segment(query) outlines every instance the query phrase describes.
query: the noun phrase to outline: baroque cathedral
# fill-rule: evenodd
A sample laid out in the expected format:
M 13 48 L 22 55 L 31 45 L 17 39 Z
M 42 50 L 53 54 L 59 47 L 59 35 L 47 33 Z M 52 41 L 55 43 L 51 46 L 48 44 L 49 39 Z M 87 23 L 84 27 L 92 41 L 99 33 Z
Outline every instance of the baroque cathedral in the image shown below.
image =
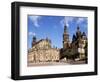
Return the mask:
M 73 60 L 74 62 L 79 61 L 85 61 L 86 64 L 87 62 L 87 53 L 88 51 L 87 48 L 88 50 L 87 46 L 88 48 L 87 43 L 88 45 L 87 37 L 85 33 L 86 32 L 82 32 L 81 33 L 80 28 L 78 25 L 77 28 L 76 34 L 73 34 L 72 40 L 71 42 L 69 38 L 70 36 L 68 32 L 68 29 L 66 24 L 64 24 L 64 32 L 62 36 L 63 38 L 63 48 L 59 49 L 51 46 L 51 40 L 47 38 L 46 39 L 42 39 L 38 41 L 37 42 L 36 36 L 33 36 L 32 45 L 32 49 L 31 47 L 28 51 L 28 66 L 31 66 L 29 65 L 33 63 L 46 62 L 66 62 L 70 60 Z

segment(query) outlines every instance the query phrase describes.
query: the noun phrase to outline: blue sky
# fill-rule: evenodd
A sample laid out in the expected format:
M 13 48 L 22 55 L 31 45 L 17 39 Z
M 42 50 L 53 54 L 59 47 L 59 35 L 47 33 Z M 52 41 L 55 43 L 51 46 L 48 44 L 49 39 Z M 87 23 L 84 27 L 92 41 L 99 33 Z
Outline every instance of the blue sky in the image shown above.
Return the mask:
M 67 17 L 63 16 L 44 16 L 32 15 L 28 15 L 28 48 L 31 48 L 32 38 L 34 36 L 38 37 L 37 38 L 37 40 L 44 39 L 47 37 L 51 40 L 52 44 L 52 46 L 54 46 L 58 48 L 62 48 L 63 43 L 62 45 L 63 38 L 62 35 L 63 37 L 64 25 L 64 21 L 65 21 L 68 28 L 69 38 L 70 36 L 70 42 L 72 39 L 73 34 L 77 33 L 76 32 L 77 26 L 81 27 L 80 28 L 81 33 L 82 32 L 84 31 L 87 35 L 88 18 L 86 17 L 77 17 L 65 16 Z

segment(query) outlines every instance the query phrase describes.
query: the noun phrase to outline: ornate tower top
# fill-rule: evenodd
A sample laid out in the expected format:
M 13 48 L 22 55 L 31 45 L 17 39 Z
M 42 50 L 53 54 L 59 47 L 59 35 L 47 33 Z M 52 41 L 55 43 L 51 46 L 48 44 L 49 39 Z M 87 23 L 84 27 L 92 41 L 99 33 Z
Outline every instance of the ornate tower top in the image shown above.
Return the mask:
M 81 33 L 79 25 L 78 24 L 76 34 L 77 38 L 80 38 L 81 37 Z
M 77 29 L 78 32 L 80 29 L 78 24 Z
M 86 36 L 85 32 L 83 32 L 82 35 L 85 36 Z
M 67 29 L 66 18 L 65 16 L 64 21 L 64 33 L 68 33 Z
M 79 25 L 77 25 L 77 32 L 81 32 L 80 29 Z
M 82 33 L 82 37 L 85 41 L 87 38 L 87 37 L 85 33 L 85 32 Z
M 36 42 L 36 36 L 33 36 L 33 42 Z
M 32 44 L 32 48 L 33 46 L 36 42 L 36 36 L 33 36 Z

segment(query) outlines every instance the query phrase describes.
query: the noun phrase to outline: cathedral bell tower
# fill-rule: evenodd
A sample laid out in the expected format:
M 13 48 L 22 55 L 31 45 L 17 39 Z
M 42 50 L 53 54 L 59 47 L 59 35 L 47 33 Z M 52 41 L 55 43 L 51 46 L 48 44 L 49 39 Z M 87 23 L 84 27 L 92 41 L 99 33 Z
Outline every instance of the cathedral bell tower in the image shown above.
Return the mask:
M 63 49 L 67 49 L 69 46 L 69 36 L 67 27 L 66 23 L 66 19 L 65 17 L 64 23 L 64 27 L 63 40 Z

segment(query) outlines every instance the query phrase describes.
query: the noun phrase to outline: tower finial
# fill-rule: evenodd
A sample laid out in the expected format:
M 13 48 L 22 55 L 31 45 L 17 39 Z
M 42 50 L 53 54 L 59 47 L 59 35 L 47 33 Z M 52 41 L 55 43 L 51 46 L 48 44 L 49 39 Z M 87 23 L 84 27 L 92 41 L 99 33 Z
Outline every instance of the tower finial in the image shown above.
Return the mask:
M 33 46 L 36 42 L 37 38 L 36 40 L 36 36 L 33 36 L 32 44 L 32 48 Z
M 77 26 L 77 30 L 80 30 L 80 28 L 78 24 Z
M 64 18 L 64 33 L 67 33 L 67 29 L 66 20 L 66 15 Z
M 64 18 L 64 26 L 66 26 L 66 15 Z

